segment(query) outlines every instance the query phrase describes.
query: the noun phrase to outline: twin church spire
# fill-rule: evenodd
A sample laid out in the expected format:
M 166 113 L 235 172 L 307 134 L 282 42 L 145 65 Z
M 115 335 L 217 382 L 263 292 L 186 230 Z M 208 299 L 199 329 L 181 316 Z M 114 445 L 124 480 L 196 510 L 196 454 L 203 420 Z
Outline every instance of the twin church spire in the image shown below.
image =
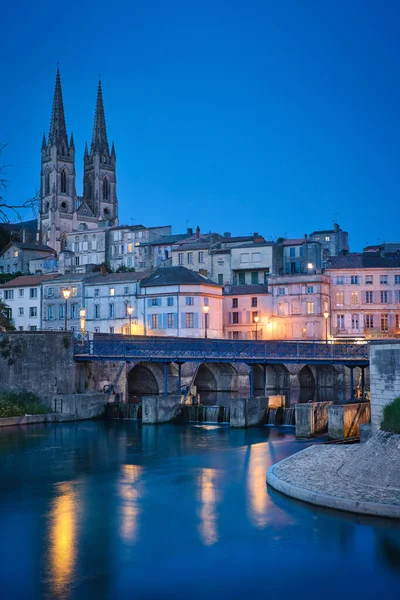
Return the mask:
M 116 171 L 116 157 L 114 144 L 109 149 L 101 81 L 98 85 L 95 114 L 90 149 L 85 143 L 84 158 L 83 196 L 77 196 L 75 186 L 75 147 L 73 134 L 68 138 L 60 73 L 57 68 L 50 127 L 48 137 L 44 133 L 41 147 L 42 159 L 41 182 L 41 202 L 39 232 L 38 237 L 43 243 L 48 243 L 57 250 L 61 249 L 61 240 L 63 233 L 78 229 L 83 220 L 91 229 L 100 221 L 117 222 Z

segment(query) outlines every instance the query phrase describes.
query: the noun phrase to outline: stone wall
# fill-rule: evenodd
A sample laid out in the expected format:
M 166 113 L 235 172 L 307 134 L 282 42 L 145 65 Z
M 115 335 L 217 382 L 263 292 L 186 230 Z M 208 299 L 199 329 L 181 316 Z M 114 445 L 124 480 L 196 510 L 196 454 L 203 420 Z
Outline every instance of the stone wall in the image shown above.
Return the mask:
M 371 423 L 376 426 L 380 426 L 384 406 L 400 396 L 400 342 L 390 341 L 377 341 L 370 344 L 370 371 L 371 393 Z
M 68 394 L 80 392 L 81 380 L 79 370 L 73 359 L 73 337 L 70 332 L 8 332 L 0 334 L 0 391 L 10 390 L 19 392 L 30 391 L 36 394 L 45 403 L 49 405 L 54 394 Z

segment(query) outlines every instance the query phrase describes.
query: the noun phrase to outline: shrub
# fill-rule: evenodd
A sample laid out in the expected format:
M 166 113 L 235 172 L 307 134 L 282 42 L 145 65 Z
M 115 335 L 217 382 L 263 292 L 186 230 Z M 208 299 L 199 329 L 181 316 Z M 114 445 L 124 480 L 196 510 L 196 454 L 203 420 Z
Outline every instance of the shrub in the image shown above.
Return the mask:
M 13 392 L 2 392 L 0 395 L 0 418 L 7 417 L 22 416 L 26 414 L 44 414 L 48 412 L 48 409 L 42 404 L 37 396 L 30 392 L 17 393 Z
M 381 423 L 381 428 L 385 431 L 400 434 L 400 397 L 398 397 L 389 404 L 384 407 L 383 414 L 383 419 Z

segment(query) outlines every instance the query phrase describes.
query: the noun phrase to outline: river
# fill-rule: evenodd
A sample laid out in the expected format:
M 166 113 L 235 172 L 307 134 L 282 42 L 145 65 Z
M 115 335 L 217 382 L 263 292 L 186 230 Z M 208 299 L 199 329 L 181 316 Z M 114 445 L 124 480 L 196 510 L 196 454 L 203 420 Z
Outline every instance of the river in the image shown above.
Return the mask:
M 270 597 L 310 599 L 318 596 L 326 600 L 342 598 L 374 599 L 383 594 L 386 600 L 400 598 L 400 523 L 354 516 L 316 508 L 294 501 L 267 489 L 265 481 L 268 466 L 307 446 L 306 442 L 296 441 L 291 428 L 264 427 L 251 430 L 232 430 L 227 426 L 167 425 L 142 427 L 140 422 L 97 421 L 55 425 L 34 425 L 0 430 L 0 551 L 1 600 L 72 599 L 134 599 L 261 598 Z

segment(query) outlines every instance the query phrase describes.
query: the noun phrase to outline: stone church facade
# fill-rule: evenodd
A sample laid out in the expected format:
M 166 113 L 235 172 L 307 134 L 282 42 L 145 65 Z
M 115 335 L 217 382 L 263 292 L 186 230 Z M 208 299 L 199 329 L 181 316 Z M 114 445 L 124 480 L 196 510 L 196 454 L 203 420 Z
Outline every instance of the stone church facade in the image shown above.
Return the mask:
M 41 151 L 41 171 L 40 204 L 37 241 L 41 244 L 46 244 L 58 252 L 65 248 L 66 234 L 84 229 L 96 229 L 100 226 L 104 227 L 118 225 L 118 207 L 116 185 L 116 154 L 113 142 L 110 149 L 107 136 L 101 81 L 98 85 L 96 106 L 91 145 L 85 145 L 84 160 L 83 196 L 78 196 L 76 192 L 75 149 L 73 134 L 68 138 L 64 109 L 60 73 L 57 69 L 56 80 L 50 129 L 47 141 L 44 133 Z

